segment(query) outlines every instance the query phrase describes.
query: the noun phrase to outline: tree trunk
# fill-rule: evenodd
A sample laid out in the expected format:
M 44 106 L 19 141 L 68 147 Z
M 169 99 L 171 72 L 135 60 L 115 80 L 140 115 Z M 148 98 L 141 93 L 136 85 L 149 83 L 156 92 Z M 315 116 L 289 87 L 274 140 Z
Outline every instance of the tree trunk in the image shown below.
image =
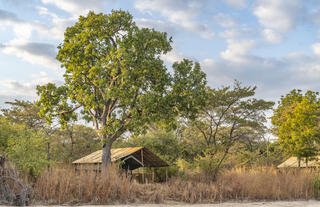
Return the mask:
M 302 158 L 298 157 L 298 166 L 299 170 L 301 166 L 301 159 Z
M 70 157 L 74 156 L 73 155 L 74 149 L 74 145 L 73 132 L 73 128 L 72 127 L 70 131 L 69 132 L 69 133 L 71 144 L 71 148 Z
M 228 153 L 230 146 L 228 146 L 225 150 L 223 157 L 221 158 L 219 162 L 214 171 L 213 179 L 214 183 L 217 179 L 217 176 L 220 169 L 222 163 L 226 157 Z
M 306 168 L 308 168 L 308 157 L 304 158 L 306 159 Z
M 112 143 L 114 143 L 110 140 L 108 140 L 108 142 L 103 144 L 102 151 L 102 166 L 105 167 L 109 166 L 111 163 L 111 151 Z

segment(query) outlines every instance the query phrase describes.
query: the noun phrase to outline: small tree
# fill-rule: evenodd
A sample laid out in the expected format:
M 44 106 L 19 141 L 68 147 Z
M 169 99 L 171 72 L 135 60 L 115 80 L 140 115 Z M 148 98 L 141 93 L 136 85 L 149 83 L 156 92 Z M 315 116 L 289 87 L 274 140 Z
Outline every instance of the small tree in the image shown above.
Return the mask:
M 162 120 L 166 120 L 167 124 L 172 126 L 177 115 L 185 115 L 192 118 L 203 101 L 203 92 L 206 84 L 205 75 L 201 70 L 198 63 L 194 64 L 187 60 L 173 64 L 173 76 L 169 73 L 160 56 L 171 50 L 171 38 L 167 39 L 167 34 L 146 28 L 138 28 L 129 13 L 121 11 L 113 11 L 107 15 L 90 12 L 86 17 L 80 16 L 79 21 L 73 26 L 66 29 L 64 42 L 58 46 L 59 52 L 57 58 L 65 69 L 65 84 L 59 87 L 51 83 L 36 88 L 41 99 L 37 102 L 41 108 L 40 114 L 45 117 L 50 123 L 53 117 L 58 117 L 62 126 L 71 120 L 77 120 L 75 111 L 80 108 L 84 119 L 92 122 L 103 143 L 103 151 L 102 162 L 105 167 L 111 162 L 110 152 L 112 144 L 125 132 L 143 133 L 148 123 Z
M 319 149 L 318 145 L 320 141 L 320 103 L 319 94 L 315 92 L 308 91 L 303 95 L 300 90 L 293 90 L 285 96 L 282 96 L 279 102 L 279 106 L 274 111 L 272 119 L 272 123 L 274 126 L 274 134 L 278 136 L 281 146 L 289 155 L 298 157 L 299 163 L 299 167 L 301 158 L 306 158 L 306 163 L 308 162 L 308 158 L 313 156 L 317 154 Z
M 206 150 L 200 158 L 200 162 L 206 171 L 210 171 L 213 175 L 213 179 L 215 180 L 223 162 L 229 153 L 231 148 L 240 140 L 255 139 L 264 134 L 265 132 L 265 128 L 264 124 L 266 121 L 265 111 L 271 109 L 274 104 L 275 103 L 262 100 L 262 99 L 249 98 L 255 94 L 256 87 L 242 87 L 239 82 L 235 81 L 234 88 L 226 87 L 219 89 L 208 89 L 208 97 L 206 106 L 202 110 L 200 115 L 196 120 L 192 122 L 193 126 L 198 130 L 201 135 L 202 140 L 206 145 Z

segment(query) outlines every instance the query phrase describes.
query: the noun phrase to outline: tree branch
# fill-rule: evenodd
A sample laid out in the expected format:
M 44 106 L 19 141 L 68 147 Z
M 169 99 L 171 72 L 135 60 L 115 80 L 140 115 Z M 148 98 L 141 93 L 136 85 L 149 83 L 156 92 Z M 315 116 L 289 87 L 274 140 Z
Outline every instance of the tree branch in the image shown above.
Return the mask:
M 80 104 L 75 107 L 69 110 L 59 112 L 58 114 L 62 114 L 71 113 L 78 109 L 83 105 L 81 104 Z

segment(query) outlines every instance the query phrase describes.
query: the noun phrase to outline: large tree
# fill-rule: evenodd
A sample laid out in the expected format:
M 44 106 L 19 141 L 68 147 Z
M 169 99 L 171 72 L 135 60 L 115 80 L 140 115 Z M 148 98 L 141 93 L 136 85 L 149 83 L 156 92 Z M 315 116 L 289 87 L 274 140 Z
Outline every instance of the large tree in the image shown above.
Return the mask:
M 292 90 L 288 95 L 282 96 L 278 106 L 274 111 L 272 119 L 272 123 L 274 127 L 274 133 L 278 136 L 281 146 L 289 155 L 298 157 L 300 166 L 300 159 L 305 157 L 308 162 L 308 158 L 317 154 L 319 149 L 320 137 L 320 100 L 318 92 L 307 91 L 304 95 L 301 90 Z
M 168 38 L 166 33 L 162 33 L 151 29 L 137 27 L 130 14 L 121 10 L 113 11 L 109 14 L 97 14 L 90 12 L 86 17 L 80 16 L 79 21 L 73 26 L 66 29 L 64 42 L 58 46 L 59 52 L 57 57 L 65 71 L 64 76 L 65 84 L 59 87 L 51 83 L 36 88 L 41 99 L 37 102 L 41 108 L 41 115 L 46 117 L 49 122 L 57 115 L 62 125 L 77 118 L 75 111 L 80 108 L 84 119 L 92 122 L 103 143 L 103 150 L 102 163 L 106 166 L 111 162 L 110 151 L 113 142 L 126 132 L 140 133 L 144 131 L 148 123 L 162 120 L 166 120 L 167 124 L 171 126 L 177 115 L 185 115 L 192 118 L 197 111 L 198 107 L 203 101 L 203 92 L 206 84 L 205 75 L 201 70 L 199 64 L 186 60 L 173 64 L 173 73 L 171 74 L 159 57 L 171 50 L 171 38 Z

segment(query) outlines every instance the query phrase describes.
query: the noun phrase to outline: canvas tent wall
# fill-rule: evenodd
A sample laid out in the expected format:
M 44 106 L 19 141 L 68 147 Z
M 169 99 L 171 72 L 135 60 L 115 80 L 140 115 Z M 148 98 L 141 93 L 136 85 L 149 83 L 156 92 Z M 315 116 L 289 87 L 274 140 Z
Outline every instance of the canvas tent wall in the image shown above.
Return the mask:
M 316 156 L 318 157 L 313 157 L 308 159 L 308 163 L 307 163 L 305 158 L 302 158 L 300 162 L 300 167 L 303 168 L 310 167 L 314 168 L 316 167 L 320 167 L 320 156 Z M 291 157 L 276 167 L 281 168 L 298 168 L 299 166 L 299 162 L 297 158 L 298 157 Z
M 114 162 L 121 161 L 122 168 L 129 170 L 133 170 L 142 167 L 165 167 L 169 166 L 168 164 L 156 155 L 146 147 L 128 147 L 126 148 L 121 148 L 111 149 L 111 161 Z M 95 166 L 100 167 L 102 160 L 102 149 L 92 153 L 88 155 L 73 162 L 74 166 L 80 166 L 84 167 L 89 166 Z

